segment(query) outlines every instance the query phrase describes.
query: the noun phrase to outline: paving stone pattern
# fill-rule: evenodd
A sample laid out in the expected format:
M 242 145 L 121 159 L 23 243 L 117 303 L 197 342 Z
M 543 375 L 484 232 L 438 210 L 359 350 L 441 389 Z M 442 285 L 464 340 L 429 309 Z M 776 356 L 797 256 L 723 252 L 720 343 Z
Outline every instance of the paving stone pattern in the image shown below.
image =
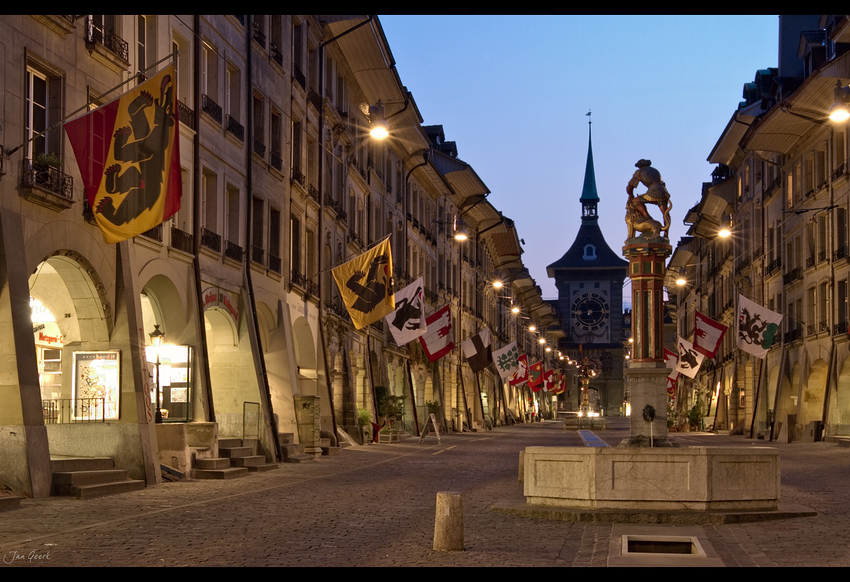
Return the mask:
M 442 435 L 440 445 L 433 436 L 420 445 L 414 437 L 401 443 L 352 447 L 313 463 L 283 465 L 277 470 L 224 481 L 201 480 L 166 483 L 139 491 L 86 501 L 60 497 L 22 501 L 19 509 L 0 513 L 0 568 L 19 566 L 308 566 L 409 567 L 426 566 L 605 567 L 608 563 L 612 524 L 562 522 L 498 513 L 489 509 L 497 502 L 524 502 L 518 477 L 518 452 L 527 446 L 583 446 L 576 431 L 560 430 L 560 423 L 546 422 L 503 427 L 484 433 Z M 685 445 L 775 446 L 780 449 L 782 466 L 782 501 L 816 509 L 818 516 L 739 525 L 702 526 L 706 537 L 726 566 L 850 566 L 850 449 L 831 443 L 767 443 L 739 437 L 674 433 L 670 436 Z M 455 490 L 464 496 L 464 552 L 432 551 L 436 493 Z M 627 424 L 615 422 L 596 434 L 612 445 L 629 436 Z

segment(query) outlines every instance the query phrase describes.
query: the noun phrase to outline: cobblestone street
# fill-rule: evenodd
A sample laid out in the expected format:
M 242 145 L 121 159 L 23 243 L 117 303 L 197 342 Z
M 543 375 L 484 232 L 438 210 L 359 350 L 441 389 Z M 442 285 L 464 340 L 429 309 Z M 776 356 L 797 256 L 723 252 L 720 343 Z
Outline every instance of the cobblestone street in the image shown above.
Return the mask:
M 509 515 L 490 510 L 495 503 L 525 502 L 517 477 L 519 451 L 528 446 L 583 446 L 577 432 L 560 430 L 561 423 L 546 422 L 500 428 L 486 433 L 442 435 L 440 445 L 433 436 L 420 445 L 414 437 L 397 444 L 352 447 L 314 463 L 282 465 L 276 470 L 225 481 L 196 480 L 167 483 L 140 491 L 91 500 L 56 497 L 22 501 L 20 509 L 0 513 L 0 551 L 4 566 L 465 566 L 608 566 L 613 526 L 609 524 L 563 522 Z M 850 451 L 832 443 L 766 443 L 780 450 L 782 466 L 782 501 L 815 509 L 817 516 L 739 525 L 701 526 L 705 536 L 726 566 L 850 566 Z M 464 552 L 433 552 L 435 495 L 442 490 L 462 493 L 464 514 Z M 674 433 L 670 435 L 684 445 L 766 445 L 740 437 Z M 613 421 L 611 429 L 595 433 L 613 446 L 628 435 L 627 423 Z

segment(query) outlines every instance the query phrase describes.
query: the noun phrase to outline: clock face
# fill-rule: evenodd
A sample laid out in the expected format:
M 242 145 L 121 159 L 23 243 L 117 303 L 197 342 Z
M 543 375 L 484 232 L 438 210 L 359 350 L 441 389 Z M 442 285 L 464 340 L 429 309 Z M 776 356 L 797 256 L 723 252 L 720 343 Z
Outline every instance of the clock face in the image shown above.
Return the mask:
M 576 297 L 572 305 L 571 314 L 573 325 L 583 330 L 590 331 L 595 331 L 600 329 L 607 325 L 610 317 L 610 312 L 608 304 L 604 297 L 598 294 L 590 292 L 582 294 Z

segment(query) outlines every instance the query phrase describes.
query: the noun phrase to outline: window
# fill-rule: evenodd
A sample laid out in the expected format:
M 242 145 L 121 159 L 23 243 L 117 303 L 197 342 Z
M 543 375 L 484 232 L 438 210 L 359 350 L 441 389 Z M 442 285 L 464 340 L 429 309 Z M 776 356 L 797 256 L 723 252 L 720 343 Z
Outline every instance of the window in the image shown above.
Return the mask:
M 302 276 L 301 267 L 300 224 L 299 219 L 295 216 L 292 216 L 290 220 L 290 266 L 293 279 L 298 279 L 301 274 Z
M 265 156 L 265 140 L 264 129 L 265 131 L 264 118 L 265 113 L 264 106 L 264 97 L 254 91 L 253 98 L 253 152 L 264 158 Z
M 226 76 L 225 110 L 230 119 L 238 123 L 241 117 L 240 104 L 240 98 L 241 76 L 239 69 L 228 63 L 227 67 Z
M 214 233 L 218 233 L 218 224 L 217 175 L 206 168 L 202 169 L 202 185 L 203 189 L 202 193 L 203 199 L 202 215 L 204 228 Z
M 280 245 L 280 226 L 281 214 L 279 210 L 275 208 L 270 208 L 269 213 L 269 260 L 268 265 L 270 270 L 279 273 L 281 272 Z
M 300 177 L 303 182 L 302 165 L 302 130 L 300 122 L 294 121 L 292 125 L 292 162 L 293 178 L 299 180 Z
M 44 68 L 29 65 L 26 72 L 26 95 L 25 122 L 27 145 L 27 158 L 34 159 L 40 154 L 54 154 L 60 157 L 61 137 L 61 127 L 46 130 L 61 119 L 61 78 L 50 73 Z
M 835 239 L 836 247 L 835 251 L 836 255 L 835 260 L 848 256 L 848 250 L 847 246 L 848 240 L 847 230 L 848 226 L 847 219 L 847 207 L 838 207 L 835 214 L 836 218 L 836 226 Z
M 156 43 L 156 16 L 152 15 L 139 15 L 137 18 L 137 72 L 145 74 L 146 68 L 156 61 L 156 55 L 155 51 Z
M 306 266 L 306 270 L 305 274 L 309 285 L 315 275 L 317 270 L 315 262 L 315 236 L 313 230 L 306 230 L 306 246 L 305 250 Z
M 261 198 L 254 196 L 252 199 L 252 213 L 251 217 L 252 225 L 252 253 L 251 257 L 254 262 L 264 264 L 263 258 L 264 246 L 263 242 L 264 232 L 264 202 Z
M 240 223 L 239 214 L 239 190 L 228 183 L 226 195 L 227 212 L 226 221 L 226 240 L 233 244 L 238 245 L 240 240 L 239 233 L 239 227 Z
M 272 108 L 271 117 L 271 138 L 270 142 L 271 150 L 270 163 L 277 171 L 282 171 L 282 115 L 276 110 Z
M 177 51 L 177 56 L 175 61 L 176 93 L 177 100 L 182 103 L 186 104 L 191 102 L 192 68 L 191 66 L 192 58 L 191 51 L 189 47 L 189 43 L 177 33 L 173 31 L 172 36 L 172 51 Z
M 203 46 L 201 80 L 201 92 L 214 102 L 218 103 L 219 99 L 218 82 L 218 56 L 215 47 L 204 41 Z

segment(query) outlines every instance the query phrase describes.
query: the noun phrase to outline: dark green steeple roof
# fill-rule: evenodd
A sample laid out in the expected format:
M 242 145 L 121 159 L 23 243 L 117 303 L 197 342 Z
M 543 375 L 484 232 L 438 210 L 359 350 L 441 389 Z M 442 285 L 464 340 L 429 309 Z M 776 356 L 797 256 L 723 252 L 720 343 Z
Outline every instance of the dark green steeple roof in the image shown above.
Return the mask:
M 583 189 L 580 199 L 581 203 L 590 202 L 597 203 L 599 199 L 596 185 L 592 151 L 592 147 L 590 131 L 590 123 L 589 125 L 589 130 L 588 151 Z

